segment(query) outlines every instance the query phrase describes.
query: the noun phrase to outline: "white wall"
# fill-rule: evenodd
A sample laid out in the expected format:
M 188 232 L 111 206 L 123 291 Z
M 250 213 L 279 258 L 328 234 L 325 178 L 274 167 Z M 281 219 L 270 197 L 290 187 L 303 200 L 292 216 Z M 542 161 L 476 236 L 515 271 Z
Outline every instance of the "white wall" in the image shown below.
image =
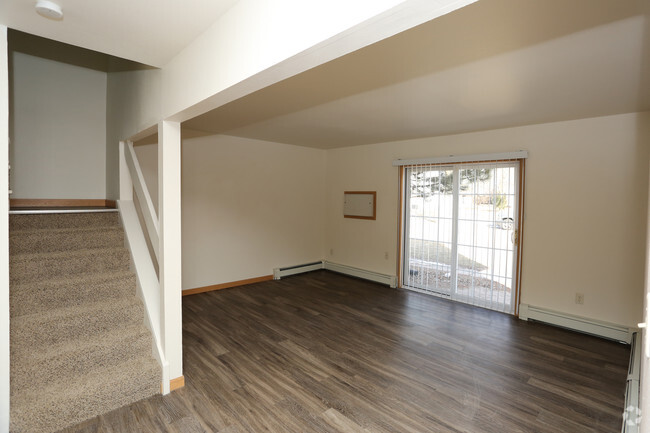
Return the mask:
M 183 290 L 273 274 L 273 268 L 321 260 L 325 220 L 325 151 L 289 145 L 225 136 L 209 136 L 184 140 L 182 151 L 182 232 Z M 156 165 L 157 161 L 157 145 L 143 145 L 135 148 L 152 197 L 157 195 Z
M 205 32 L 163 68 L 163 80 L 165 91 L 163 101 L 164 115 L 171 116 L 229 88 L 242 81 L 300 54 L 298 61 L 274 72 L 272 81 L 259 80 L 263 87 L 397 33 L 473 2 L 476 0 L 334 0 L 321 1 L 284 0 L 242 0 L 237 3 Z M 323 48 L 319 55 L 309 58 L 315 47 Z
M 650 136 L 650 113 L 641 113 L 545 124 L 441 137 L 337 149 L 328 152 L 327 180 L 328 188 L 327 232 L 323 256 L 333 261 L 395 276 L 397 267 L 398 169 L 391 166 L 392 159 L 510 151 L 524 149 L 530 151 L 526 166 L 526 189 L 522 287 L 522 303 L 633 327 L 641 320 L 644 278 L 646 217 L 648 194 L 648 140 Z M 342 218 L 342 198 L 344 190 L 377 190 L 377 221 L 346 219 Z M 574 304 L 575 292 L 585 293 L 584 305 Z
M 12 78 L 12 131 L 11 154 L 13 198 L 67 198 L 82 199 L 106 197 L 106 108 L 107 74 L 105 73 L 14 52 Z
M 118 161 L 119 149 L 119 141 L 129 139 L 132 134 L 141 130 L 144 126 L 156 125 L 161 118 L 161 71 L 157 69 L 109 73 L 107 81 L 106 122 L 106 198 L 111 199 L 117 199 L 119 195 L 118 177 L 119 167 Z
M 10 397 L 10 354 L 9 345 L 10 339 L 9 318 L 10 314 L 9 307 L 9 258 L 8 235 L 8 201 L 3 199 L 0 203 L 0 433 L 8 433 L 9 429 Z M 0 25 L 0 162 L 0 166 L 5 166 L 8 162 L 9 110 L 8 54 L 7 47 L 7 27 Z M 7 176 L 0 176 L 0 191 L 8 191 Z

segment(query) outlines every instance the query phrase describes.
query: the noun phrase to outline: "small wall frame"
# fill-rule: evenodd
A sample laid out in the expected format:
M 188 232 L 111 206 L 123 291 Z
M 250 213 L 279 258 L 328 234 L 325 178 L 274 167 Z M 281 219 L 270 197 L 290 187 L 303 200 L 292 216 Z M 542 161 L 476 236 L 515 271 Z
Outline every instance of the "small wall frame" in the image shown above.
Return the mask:
M 344 200 L 343 213 L 345 218 L 376 220 L 376 191 L 344 191 Z

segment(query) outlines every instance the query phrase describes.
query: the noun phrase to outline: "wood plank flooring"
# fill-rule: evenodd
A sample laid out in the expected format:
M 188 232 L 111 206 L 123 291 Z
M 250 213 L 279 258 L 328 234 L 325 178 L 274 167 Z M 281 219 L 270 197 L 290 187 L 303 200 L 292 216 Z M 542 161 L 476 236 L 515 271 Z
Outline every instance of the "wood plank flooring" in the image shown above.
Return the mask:
M 538 324 L 525 322 L 510 316 L 402 290 L 398 290 L 324 271 L 319 271 L 282 280 L 184 297 L 183 306 L 185 387 L 167 396 L 156 396 L 64 430 L 68 433 L 95 432 L 301 432 L 618 432 L 621 427 L 629 346 Z

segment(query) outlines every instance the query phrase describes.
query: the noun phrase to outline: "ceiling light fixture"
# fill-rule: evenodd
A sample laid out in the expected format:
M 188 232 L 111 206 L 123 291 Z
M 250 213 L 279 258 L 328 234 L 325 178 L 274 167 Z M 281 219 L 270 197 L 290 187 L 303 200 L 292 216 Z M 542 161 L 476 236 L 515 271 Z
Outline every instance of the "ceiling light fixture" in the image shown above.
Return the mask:
M 61 7 L 57 4 L 51 1 L 47 0 L 38 0 L 35 7 L 38 14 L 46 18 L 54 20 L 61 20 L 63 17 L 63 13 Z

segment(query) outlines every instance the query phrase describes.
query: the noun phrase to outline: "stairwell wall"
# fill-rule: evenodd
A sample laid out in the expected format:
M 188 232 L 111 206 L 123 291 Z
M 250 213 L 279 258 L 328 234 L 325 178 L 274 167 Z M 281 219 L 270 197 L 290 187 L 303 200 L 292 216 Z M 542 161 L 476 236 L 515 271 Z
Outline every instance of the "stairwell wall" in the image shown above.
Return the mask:
M 12 138 L 10 147 L 12 198 L 89 199 L 102 199 L 106 197 L 106 111 L 107 73 L 27 55 L 19 52 L 12 52 Z
M 106 199 L 119 199 L 119 142 L 130 138 L 133 134 L 151 126 L 155 126 L 162 117 L 161 112 L 161 71 L 157 69 L 135 71 L 113 72 L 108 74 L 107 86 L 106 131 Z

